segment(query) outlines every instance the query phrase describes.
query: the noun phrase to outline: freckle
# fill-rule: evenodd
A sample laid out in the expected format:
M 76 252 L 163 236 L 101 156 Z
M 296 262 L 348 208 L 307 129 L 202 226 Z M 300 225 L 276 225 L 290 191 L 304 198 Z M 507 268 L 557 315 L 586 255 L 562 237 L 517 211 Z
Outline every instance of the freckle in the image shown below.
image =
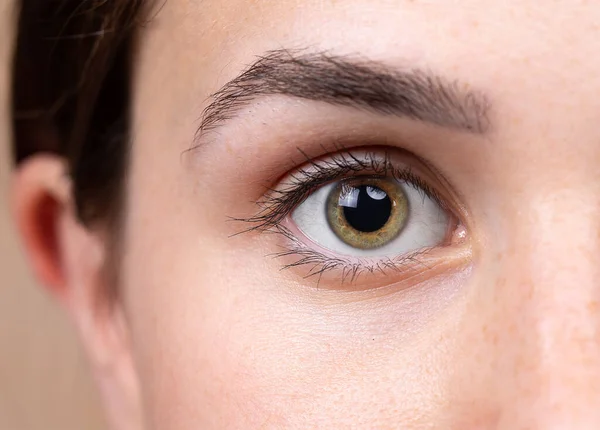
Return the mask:
M 453 38 L 458 38 L 460 34 L 460 29 L 458 28 L 453 28 L 447 33 Z
M 588 310 L 595 313 L 598 312 L 599 308 L 599 306 L 598 302 L 594 300 L 588 303 L 587 308 Z
M 494 333 L 491 337 L 492 344 L 495 346 L 498 344 L 499 338 L 497 333 Z

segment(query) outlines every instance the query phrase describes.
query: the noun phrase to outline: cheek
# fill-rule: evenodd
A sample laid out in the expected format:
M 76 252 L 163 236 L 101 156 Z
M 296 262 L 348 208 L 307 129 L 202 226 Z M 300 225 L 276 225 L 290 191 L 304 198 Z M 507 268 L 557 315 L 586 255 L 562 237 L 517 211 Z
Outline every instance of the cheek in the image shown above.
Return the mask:
M 361 427 L 367 428 L 402 425 L 407 428 L 437 421 L 446 388 L 443 372 L 449 344 L 444 333 L 451 330 L 452 320 L 415 330 L 414 317 L 404 308 L 420 299 L 399 301 L 395 298 L 379 298 L 361 303 L 327 299 L 318 294 L 306 294 L 313 286 L 294 284 L 275 270 L 263 251 L 244 246 L 242 242 L 231 242 L 210 219 L 186 218 L 185 211 L 165 213 L 154 207 L 154 216 L 145 223 L 131 223 L 125 272 L 128 308 L 132 325 L 134 347 L 149 422 L 157 429 L 240 428 L 325 428 L 335 423 L 337 428 Z M 155 220 L 174 219 L 166 224 Z

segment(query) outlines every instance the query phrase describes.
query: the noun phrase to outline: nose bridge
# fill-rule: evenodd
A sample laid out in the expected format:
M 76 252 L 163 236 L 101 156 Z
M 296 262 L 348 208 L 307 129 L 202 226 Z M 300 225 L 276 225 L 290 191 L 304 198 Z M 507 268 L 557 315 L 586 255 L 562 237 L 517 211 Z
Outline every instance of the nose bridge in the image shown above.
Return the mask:
M 577 429 L 600 428 L 600 243 L 597 197 L 587 192 L 585 187 L 566 187 L 562 189 L 553 185 L 548 189 L 535 187 L 536 192 L 523 192 L 515 202 L 515 217 L 507 217 L 505 226 L 511 234 L 504 236 L 502 257 L 491 263 L 502 280 L 492 293 L 492 307 L 495 311 L 494 324 L 497 331 L 496 353 L 498 357 L 496 368 L 496 380 L 503 418 L 501 428 Z

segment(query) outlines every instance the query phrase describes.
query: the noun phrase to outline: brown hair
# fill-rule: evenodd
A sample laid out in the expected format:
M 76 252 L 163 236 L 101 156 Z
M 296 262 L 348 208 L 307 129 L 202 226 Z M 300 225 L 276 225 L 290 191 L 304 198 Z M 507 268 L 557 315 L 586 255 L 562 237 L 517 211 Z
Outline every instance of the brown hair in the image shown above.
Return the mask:
M 114 218 L 121 200 L 128 156 L 131 67 L 136 25 L 142 24 L 146 0 L 21 0 L 16 45 L 13 66 L 13 87 L 12 110 L 15 158 L 17 163 L 37 152 L 51 152 L 64 156 L 68 164 L 73 186 L 74 198 L 79 217 L 85 223 Z

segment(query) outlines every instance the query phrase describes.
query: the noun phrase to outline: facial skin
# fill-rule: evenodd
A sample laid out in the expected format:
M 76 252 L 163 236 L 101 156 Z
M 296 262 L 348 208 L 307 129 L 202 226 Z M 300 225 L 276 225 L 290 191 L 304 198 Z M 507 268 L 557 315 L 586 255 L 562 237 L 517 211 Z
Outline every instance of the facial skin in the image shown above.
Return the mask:
M 85 228 L 75 222 L 67 184 L 62 183 L 59 161 L 48 158 L 33 159 L 16 174 L 15 208 L 37 270 L 70 311 L 81 332 L 115 429 L 305 429 L 309 428 L 454 429 L 600 429 L 600 195 L 600 57 L 600 5 L 594 2 L 485 1 L 435 2 L 393 0 L 206 2 L 170 0 L 140 35 L 140 52 L 136 60 L 132 154 L 122 229 L 118 232 L 120 252 L 116 303 L 93 299 L 111 287 L 101 273 L 111 253 L 105 230 Z M 290 237 L 254 231 L 238 234 L 254 225 L 230 219 L 251 218 L 261 210 L 256 204 L 312 158 L 321 159 L 376 146 L 397 155 L 399 149 L 409 166 L 422 158 L 446 179 L 434 181 L 464 229 L 446 246 L 422 255 L 423 260 L 349 279 L 339 269 L 309 278 L 311 265 L 281 269 L 300 258 L 269 256 L 289 247 Z M 393 71 L 424 71 L 454 86 L 458 94 L 478 94 L 484 99 L 485 131 L 476 132 L 376 111 L 278 94 L 255 97 L 214 128 L 194 138 L 212 94 L 269 51 L 282 49 L 309 55 L 323 53 Z M 44 196 L 52 198 L 54 247 L 35 226 Z

